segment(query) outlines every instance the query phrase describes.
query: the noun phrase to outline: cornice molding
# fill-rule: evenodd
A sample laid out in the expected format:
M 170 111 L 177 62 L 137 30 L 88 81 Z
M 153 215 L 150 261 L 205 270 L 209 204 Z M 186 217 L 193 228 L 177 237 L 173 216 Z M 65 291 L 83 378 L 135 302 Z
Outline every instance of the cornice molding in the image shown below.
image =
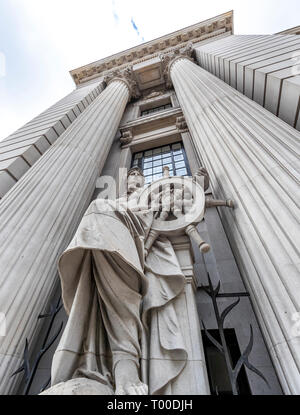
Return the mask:
M 182 116 L 182 111 L 180 107 L 174 107 L 164 111 L 155 113 L 145 116 L 139 117 L 134 120 L 129 121 L 119 127 L 122 135 L 123 131 L 127 131 L 129 130 L 133 131 L 133 129 L 142 125 L 148 124 L 161 120 L 165 120 L 169 118 L 174 118 L 174 125 L 176 122 L 176 117 Z
M 220 15 L 161 37 L 108 57 L 70 71 L 70 73 L 76 85 L 78 85 L 95 78 L 106 75 L 112 71 L 125 68 L 129 65 L 134 65 L 148 60 L 158 56 L 164 53 L 168 53 L 176 49 L 184 47 L 188 42 L 197 43 L 201 41 L 233 31 L 233 11 L 231 11 Z

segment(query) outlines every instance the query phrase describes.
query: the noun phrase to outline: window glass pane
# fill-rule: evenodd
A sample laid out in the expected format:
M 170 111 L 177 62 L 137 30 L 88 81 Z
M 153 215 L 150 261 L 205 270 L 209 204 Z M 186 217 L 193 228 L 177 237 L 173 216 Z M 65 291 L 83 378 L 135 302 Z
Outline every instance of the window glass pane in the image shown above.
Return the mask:
M 170 146 L 163 146 L 162 148 L 162 152 L 165 153 L 166 152 L 170 152 Z
M 181 176 L 186 175 L 187 173 L 187 172 L 186 168 L 181 168 L 183 169 L 176 169 L 176 175 Z
M 141 110 L 141 116 L 142 116 L 154 113 L 168 109 L 172 107 L 172 104 L 170 103 L 166 103 L 168 104 L 161 105 L 153 108 L 149 108 L 147 109 Z
M 153 162 L 153 166 L 160 166 L 162 164 L 162 160 L 156 160 Z
M 150 183 L 164 176 L 162 166 L 168 166 L 170 176 L 178 175 L 179 176 L 183 176 L 188 174 L 182 143 L 175 143 L 175 144 L 163 146 L 135 154 L 133 159 L 132 166 L 138 166 L 143 169 L 145 177 L 145 183 L 149 184 Z M 173 169 L 175 164 L 175 170 Z
M 176 162 L 175 165 L 176 169 L 180 168 L 185 167 L 185 162 L 183 161 L 178 161 L 180 162 Z
M 176 161 L 183 160 L 183 155 L 181 154 L 177 155 L 174 155 L 174 160 Z
M 160 166 L 158 167 L 154 167 L 153 169 L 153 173 L 162 173 L 162 167 Z
M 173 165 L 171 164 L 167 164 L 165 165 L 169 167 L 169 170 L 173 170 Z
M 173 144 L 172 147 L 173 150 L 177 150 L 181 149 L 181 143 L 175 143 L 177 144 Z

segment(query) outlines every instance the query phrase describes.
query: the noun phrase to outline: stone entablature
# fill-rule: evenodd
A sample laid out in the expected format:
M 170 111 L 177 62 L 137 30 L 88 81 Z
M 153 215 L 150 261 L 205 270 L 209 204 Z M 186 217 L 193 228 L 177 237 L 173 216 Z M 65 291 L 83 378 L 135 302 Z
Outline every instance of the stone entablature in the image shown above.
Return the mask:
M 120 134 L 121 132 L 120 142 L 123 149 L 130 147 L 132 152 L 140 151 L 143 148 L 149 148 L 167 144 L 181 140 L 181 131 L 176 124 L 178 118 L 182 118 L 183 116 L 181 108 L 175 107 L 166 110 L 162 112 L 154 113 L 145 117 L 141 117 L 123 124 L 120 127 Z
M 130 97 L 135 98 L 139 97 L 140 96 L 140 92 L 137 83 L 133 78 L 133 74 L 132 67 L 128 67 L 122 70 L 116 70 L 112 72 L 109 73 L 104 79 L 105 84 L 108 85 L 113 81 L 119 80 L 125 83 L 129 91 L 130 95 Z
M 89 64 L 70 71 L 70 73 L 76 85 L 78 85 L 92 79 L 106 74 L 115 68 L 121 69 L 131 64 L 136 64 L 173 50 L 184 47 L 189 42 L 195 43 L 227 32 L 233 32 L 233 10 L 215 17 L 185 28 L 138 46 Z
M 130 103 L 127 107 L 123 117 L 121 121 L 121 126 L 133 121 L 136 120 L 139 122 L 147 118 L 154 116 L 156 114 L 141 115 L 142 111 L 146 109 L 150 109 L 156 107 L 158 107 L 167 103 L 171 103 L 172 106 L 171 109 L 179 107 L 178 101 L 176 97 L 175 92 L 171 90 L 166 90 L 165 86 L 163 86 L 163 89 L 159 91 L 153 91 L 150 95 L 149 93 L 141 97 L 136 101 Z M 158 114 L 162 114 L 161 110 Z M 164 110 L 163 113 L 164 114 L 166 110 Z
M 176 118 L 181 117 L 182 117 L 182 112 L 181 108 L 177 107 L 178 108 L 171 108 L 162 112 L 155 113 L 144 117 L 140 117 L 132 121 L 130 121 L 121 126 L 120 127 L 120 131 L 126 131 L 130 129 L 136 128 L 142 125 L 144 125 L 158 121 L 163 120 L 164 120 L 164 123 L 167 123 L 169 117 L 176 125 Z

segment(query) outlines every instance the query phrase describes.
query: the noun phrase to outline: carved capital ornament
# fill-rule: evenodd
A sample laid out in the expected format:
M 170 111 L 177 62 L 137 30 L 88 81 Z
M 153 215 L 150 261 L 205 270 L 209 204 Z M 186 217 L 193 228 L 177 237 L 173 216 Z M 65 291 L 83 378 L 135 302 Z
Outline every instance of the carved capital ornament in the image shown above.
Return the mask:
M 120 139 L 121 144 L 124 145 L 130 144 L 131 140 L 132 142 L 133 137 L 132 130 L 130 129 L 125 131 L 124 132 L 123 130 L 122 135 Z
M 186 121 L 184 116 L 181 116 L 176 118 L 176 126 L 179 132 L 184 132 L 188 131 L 188 129 Z
M 104 81 L 107 87 L 111 82 L 116 81 L 121 81 L 125 83 L 129 91 L 130 95 L 130 99 L 133 98 L 137 98 L 141 95 L 136 81 L 134 80 L 132 66 L 128 67 L 124 68 L 126 69 L 112 71 L 112 72 L 105 76 Z
M 189 42 L 184 48 L 178 49 L 175 50 L 170 53 L 160 55 L 161 63 L 162 61 L 163 74 L 166 84 L 167 88 L 172 88 L 171 69 L 172 67 L 175 62 L 181 59 L 187 59 L 193 62 L 194 62 L 193 55 L 194 53 L 193 46 L 192 42 Z

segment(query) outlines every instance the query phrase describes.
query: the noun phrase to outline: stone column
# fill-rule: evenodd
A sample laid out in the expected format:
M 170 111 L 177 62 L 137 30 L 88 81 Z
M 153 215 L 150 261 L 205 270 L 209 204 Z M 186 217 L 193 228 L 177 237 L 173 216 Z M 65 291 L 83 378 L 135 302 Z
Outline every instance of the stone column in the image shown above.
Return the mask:
M 299 313 L 300 309 L 299 238 L 297 199 L 299 192 L 297 173 L 299 143 L 300 133 L 266 110 L 191 61 L 191 49 L 186 49 L 183 55 L 175 55 L 162 58 L 166 70 L 165 74 L 172 81 L 184 114 L 195 148 L 209 173 L 214 196 L 221 199 L 230 198 L 235 201 L 235 210 L 220 209 L 220 214 L 246 285 L 250 293 L 257 316 L 283 388 L 286 394 L 300 394 L 300 352 Z
M 185 276 L 186 282 L 184 292 L 181 293 L 174 303 L 175 311 L 178 317 L 184 338 L 186 348 L 188 355 L 187 363 L 179 377 L 172 382 L 171 393 L 175 395 L 210 395 L 210 389 L 200 326 L 195 296 L 197 285 L 196 277 L 194 273 L 193 266 L 195 261 L 189 237 L 184 236 L 169 237 L 172 244 L 180 266 L 182 271 Z
M 38 316 L 42 310 L 57 278 L 57 260 L 70 241 L 83 214 L 89 203 L 95 187 L 95 182 L 104 164 L 127 103 L 135 87 L 128 71 L 106 78 L 107 87 L 36 163 L 4 197 L 0 202 L 0 311 L 6 314 L 7 333 L 5 337 L 0 337 L 0 394 L 13 393 L 17 378 L 11 378 L 11 374 L 21 365 L 25 339 L 33 340 Z

